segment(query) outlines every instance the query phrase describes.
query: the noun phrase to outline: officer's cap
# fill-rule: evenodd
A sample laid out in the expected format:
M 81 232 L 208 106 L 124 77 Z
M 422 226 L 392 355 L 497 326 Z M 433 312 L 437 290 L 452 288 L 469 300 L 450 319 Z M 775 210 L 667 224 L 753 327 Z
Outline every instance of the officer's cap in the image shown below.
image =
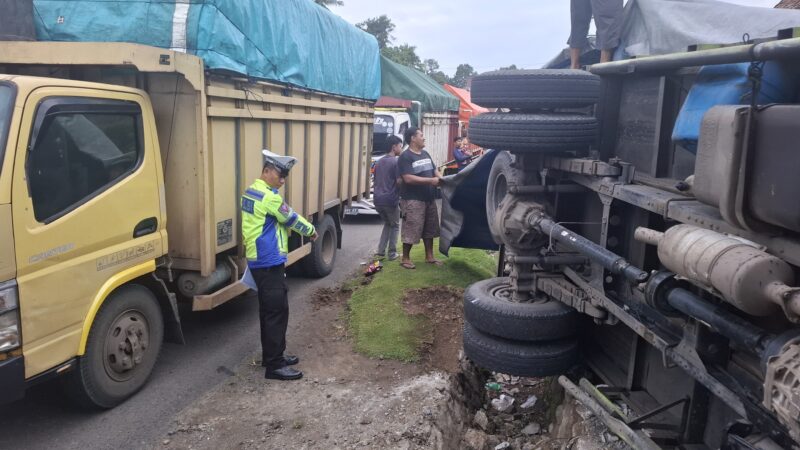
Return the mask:
M 280 172 L 283 177 L 288 176 L 290 169 L 296 164 L 297 160 L 296 158 L 289 156 L 284 156 L 274 153 L 267 149 L 262 149 L 263 161 L 263 165 L 269 164 L 275 167 Z

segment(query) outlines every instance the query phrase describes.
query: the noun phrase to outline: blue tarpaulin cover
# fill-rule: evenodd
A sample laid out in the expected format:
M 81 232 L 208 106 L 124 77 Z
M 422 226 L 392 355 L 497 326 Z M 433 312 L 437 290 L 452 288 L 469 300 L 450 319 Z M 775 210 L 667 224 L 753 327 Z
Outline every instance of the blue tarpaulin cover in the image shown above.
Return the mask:
M 34 16 L 37 38 L 44 41 L 129 42 L 183 51 L 201 57 L 208 69 L 226 70 L 256 78 L 275 81 L 309 89 L 364 99 L 377 99 L 380 95 L 380 54 L 374 37 L 360 30 L 311 0 L 34 0 Z

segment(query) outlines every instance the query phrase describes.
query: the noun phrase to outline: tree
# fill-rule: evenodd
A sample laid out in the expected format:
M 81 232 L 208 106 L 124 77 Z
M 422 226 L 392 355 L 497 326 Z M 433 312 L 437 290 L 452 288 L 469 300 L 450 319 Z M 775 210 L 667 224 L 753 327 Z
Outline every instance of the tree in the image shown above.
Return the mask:
M 425 59 L 423 63 L 425 73 L 437 82 L 437 83 L 442 84 L 449 83 L 450 79 L 445 73 L 440 70 L 440 66 L 438 62 L 434 59 Z
M 421 71 L 426 70 L 420 58 L 416 53 L 416 47 L 405 44 L 402 45 L 393 47 L 387 47 L 382 50 L 382 54 L 392 61 Z
M 341 6 L 344 4 L 342 0 L 314 0 L 316 3 L 322 6 L 326 7 L 329 5 L 337 6 Z
M 506 67 L 502 67 L 498 70 L 522 70 L 520 69 L 522 68 L 518 69 L 518 67 L 514 64 L 511 65 Z
M 377 40 L 381 50 L 386 49 L 394 40 L 392 33 L 396 27 L 387 15 L 382 15 L 375 18 L 370 18 L 355 25 L 366 32 L 373 35 Z
M 434 73 L 439 70 L 440 66 L 438 62 L 434 59 L 427 59 L 423 62 L 425 69 L 425 73 L 429 75 L 433 74 Z
M 466 87 L 469 81 L 473 76 L 477 75 L 477 73 L 471 65 L 467 64 L 460 64 L 457 68 L 455 73 L 451 80 L 452 84 L 457 87 L 464 88 Z
M 435 81 L 440 84 L 450 84 L 451 82 L 450 78 L 443 72 L 441 71 L 437 71 L 427 74 Z

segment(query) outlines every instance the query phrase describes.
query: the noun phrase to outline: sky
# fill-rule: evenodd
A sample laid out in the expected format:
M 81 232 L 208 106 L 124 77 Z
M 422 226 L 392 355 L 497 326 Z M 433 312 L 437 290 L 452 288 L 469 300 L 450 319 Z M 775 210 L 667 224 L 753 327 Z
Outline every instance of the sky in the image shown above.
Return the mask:
M 451 76 L 460 63 L 470 63 L 478 73 L 514 64 L 526 68 L 537 68 L 546 63 L 565 47 L 569 32 L 569 0 L 358 0 L 344 0 L 344 6 L 331 6 L 331 10 L 353 24 L 385 14 L 396 24 L 394 45 L 406 43 L 417 47 L 417 53 L 422 59 L 433 58 L 439 62 L 441 70 Z M 772 7 L 780 0 L 727 0 L 731 2 L 749 6 Z

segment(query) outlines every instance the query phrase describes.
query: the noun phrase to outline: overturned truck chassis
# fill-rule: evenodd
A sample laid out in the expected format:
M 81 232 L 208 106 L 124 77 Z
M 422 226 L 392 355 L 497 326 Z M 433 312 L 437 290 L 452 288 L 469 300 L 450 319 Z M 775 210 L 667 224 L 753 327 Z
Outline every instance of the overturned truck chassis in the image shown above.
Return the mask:
M 800 375 L 800 329 L 774 335 L 744 319 L 727 307 L 725 303 L 753 315 L 764 316 L 780 308 L 788 320 L 797 324 L 800 299 L 789 264 L 767 252 L 759 244 L 713 231 L 731 228 L 711 208 L 705 208 L 677 188 L 663 188 L 635 174 L 632 166 L 614 158 L 607 163 L 594 158 L 566 158 L 516 154 L 516 166 L 541 169 L 542 180 L 559 179 L 558 185 L 511 186 L 499 207 L 491 228 L 503 231 L 506 270 L 510 275 L 515 301 L 530 301 L 541 295 L 556 299 L 591 317 L 598 326 L 622 323 L 661 353 L 664 367 L 680 367 L 742 419 L 729 427 L 727 441 L 745 448 L 764 448 L 766 438 L 787 449 L 800 439 L 800 398 L 795 393 Z M 666 221 L 689 222 L 669 228 L 665 234 L 639 226 L 635 233 L 636 240 L 656 246 L 664 270 L 645 271 L 608 249 L 617 237 L 609 236 L 609 224 L 618 225 L 621 218 L 613 213 L 613 202 L 621 202 L 656 214 Z M 653 417 L 673 408 L 681 419 L 671 424 L 630 421 L 630 427 L 659 430 L 658 440 L 670 445 L 692 440 L 692 421 L 708 414 L 708 399 L 698 393 L 692 398 L 679 399 L 653 411 Z M 560 196 L 563 203 L 576 193 L 595 191 L 603 208 L 600 223 L 558 222 L 549 213 Z M 757 391 L 730 374 L 720 341 L 728 340 L 734 347 L 748 351 L 759 360 L 756 378 L 763 382 Z M 593 226 L 599 228 L 598 244 L 566 227 Z M 616 394 L 620 389 L 608 388 L 606 394 Z M 749 446 L 758 440 L 760 447 Z

